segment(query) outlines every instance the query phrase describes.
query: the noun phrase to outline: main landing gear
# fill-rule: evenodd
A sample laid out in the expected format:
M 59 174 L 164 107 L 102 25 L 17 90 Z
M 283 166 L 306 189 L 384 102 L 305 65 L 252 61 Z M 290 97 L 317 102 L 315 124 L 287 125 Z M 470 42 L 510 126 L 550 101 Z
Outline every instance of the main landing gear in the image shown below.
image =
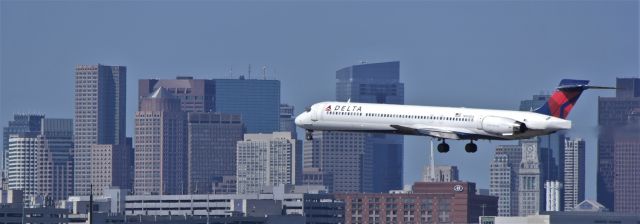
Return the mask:
M 473 140 L 471 140 L 471 142 L 465 145 L 465 151 L 469 153 L 475 153 L 477 150 L 477 146 L 474 142 L 473 144 Z
M 442 153 L 446 153 L 449 152 L 450 148 L 448 144 L 445 141 L 445 139 L 442 139 L 442 143 L 438 144 L 437 148 L 438 152 Z M 471 142 L 465 145 L 465 151 L 469 153 L 473 153 L 477 152 L 477 146 L 471 139 Z
M 309 140 L 313 140 L 312 130 L 306 130 L 305 133 L 305 139 L 311 141 Z
M 437 148 L 438 152 L 442 153 L 446 153 L 448 152 L 450 148 L 448 144 L 446 143 L 444 139 L 442 139 L 442 143 L 438 144 Z

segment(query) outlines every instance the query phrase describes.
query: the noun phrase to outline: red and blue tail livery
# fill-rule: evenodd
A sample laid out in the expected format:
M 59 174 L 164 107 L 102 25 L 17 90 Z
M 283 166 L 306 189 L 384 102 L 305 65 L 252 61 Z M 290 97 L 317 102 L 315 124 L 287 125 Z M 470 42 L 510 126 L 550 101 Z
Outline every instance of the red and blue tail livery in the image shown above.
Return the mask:
M 585 80 L 563 79 L 557 88 L 546 103 L 542 106 L 533 112 L 552 116 L 564 119 L 566 119 L 570 112 L 573 107 L 584 90 L 592 87 L 588 85 L 589 81 Z

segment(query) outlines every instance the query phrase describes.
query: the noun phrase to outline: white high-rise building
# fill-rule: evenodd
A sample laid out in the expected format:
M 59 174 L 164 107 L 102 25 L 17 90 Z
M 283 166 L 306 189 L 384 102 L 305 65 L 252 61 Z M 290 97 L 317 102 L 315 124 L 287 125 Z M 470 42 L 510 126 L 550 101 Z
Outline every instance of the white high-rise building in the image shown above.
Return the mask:
M 237 177 L 237 194 L 250 193 L 258 193 L 265 186 L 271 186 L 281 184 L 296 184 L 302 180 L 302 155 L 300 142 L 294 138 L 290 132 L 275 132 L 271 134 L 244 134 L 244 141 L 238 141 L 237 148 L 237 157 L 236 161 L 237 165 L 236 173 Z
M 576 205 L 584 200 L 585 194 L 585 141 L 579 138 L 565 138 L 564 171 L 564 207 L 566 211 L 572 210 Z
M 562 188 L 562 184 L 558 181 L 546 181 L 544 186 L 546 191 L 546 207 L 545 211 L 560 211 L 561 199 L 561 195 L 560 193 Z
M 40 142 L 37 135 L 29 134 L 17 134 L 9 136 L 8 159 L 8 186 L 9 190 L 22 190 L 26 197 L 36 195 L 37 179 L 37 153 L 40 146 Z

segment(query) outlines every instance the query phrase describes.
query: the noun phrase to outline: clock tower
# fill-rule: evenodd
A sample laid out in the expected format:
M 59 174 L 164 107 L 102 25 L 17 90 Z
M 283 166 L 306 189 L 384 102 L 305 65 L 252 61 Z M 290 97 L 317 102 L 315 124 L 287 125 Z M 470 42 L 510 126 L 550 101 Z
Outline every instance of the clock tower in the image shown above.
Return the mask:
M 541 173 L 539 156 L 540 152 L 537 139 L 533 137 L 533 139 L 521 141 L 522 151 L 522 160 L 520 164 L 519 175 L 519 210 L 519 216 L 523 216 L 536 214 L 541 210 L 542 200 L 540 187 L 542 182 L 541 179 Z

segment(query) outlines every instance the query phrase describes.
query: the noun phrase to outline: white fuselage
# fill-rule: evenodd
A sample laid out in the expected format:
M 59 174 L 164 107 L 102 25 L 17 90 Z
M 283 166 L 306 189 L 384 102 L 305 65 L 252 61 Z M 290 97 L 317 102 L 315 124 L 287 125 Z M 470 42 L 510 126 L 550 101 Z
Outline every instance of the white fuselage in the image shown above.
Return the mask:
M 545 135 L 561 130 L 571 129 L 571 121 L 537 113 L 522 111 L 444 107 L 383 104 L 340 102 L 322 102 L 315 104 L 308 110 L 296 117 L 295 122 L 299 127 L 309 130 L 336 131 L 351 131 L 421 135 L 453 139 L 497 139 L 508 140 L 529 138 L 534 136 Z

